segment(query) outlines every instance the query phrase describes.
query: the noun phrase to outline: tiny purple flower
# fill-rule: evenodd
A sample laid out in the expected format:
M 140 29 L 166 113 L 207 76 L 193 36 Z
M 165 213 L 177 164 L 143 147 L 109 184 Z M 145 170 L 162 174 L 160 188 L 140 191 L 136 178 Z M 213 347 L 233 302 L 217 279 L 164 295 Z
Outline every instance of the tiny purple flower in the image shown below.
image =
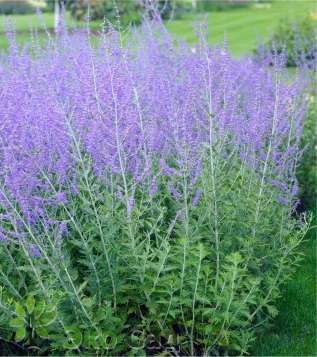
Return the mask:
M 38 247 L 37 246 L 32 244 L 30 247 L 29 251 L 30 255 L 36 258 L 40 258 L 42 256 L 40 251 Z

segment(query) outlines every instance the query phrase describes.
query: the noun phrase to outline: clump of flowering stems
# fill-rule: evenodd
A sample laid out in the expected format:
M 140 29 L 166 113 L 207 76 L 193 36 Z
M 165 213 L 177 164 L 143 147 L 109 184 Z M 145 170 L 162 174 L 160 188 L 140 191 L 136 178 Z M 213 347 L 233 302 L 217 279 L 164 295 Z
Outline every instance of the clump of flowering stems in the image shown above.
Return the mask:
M 61 33 L 41 48 L 36 42 L 19 49 L 13 37 L 7 54 L 0 59 L 0 231 L 1 257 L 0 284 L 7 289 L 7 295 L 0 299 L 5 321 L 13 315 L 9 301 L 19 301 L 30 293 L 41 296 L 57 306 L 58 317 L 53 328 L 62 331 L 66 325 L 78 325 L 84 341 L 75 348 L 79 351 L 95 350 L 86 341 L 87 334 L 112 336 L 114 343 L 97 348 L 110 355 L 155 348 L 181 354 L 245 353 L 253 339 L 254 328 L 276 313 L 273 302 L 278 295 L 280 285 L 289 275 L 298 259 L 298 247 L 307 229 L 306 220 L 293 218 L 297 191 L 296 166 L 301 154 L 299 146 L 306 103 L 303 96 L 304 84 L 298 79 L 288 82 L 283 79 L 284 57 L 275 55 L 273 69 L 268 70 L 249 59 L 236 60 L 231 57 L 227 48 L 209 48 L 204 27 L 200 27 L 195 52 L 184 42 L 176 43 L 159 22 L 145 22 L 140 31 L 130 31 L 124 45 L 120 34 L 111 28 L 100 36 L 97 47 L 92 47 L 89 32 Z M 52 350 L 67 350 L 67 344 L 57 347 L 56 342 Z
M 299 22 L 289 21 L 282 21 L 271 38 L 268 43 L 258 45 L 255 51 L 255 57 L 256 61 L 265 63 L 268 65 L 274 62 L 273 56 L 277 53 L 285 52 L 287 55 L 285 64 L 290 67 L 303 67 L 312 71 L 316 71 L 317 65 L 316 53 L 317 49 L 316 42 L 316 35 L 317 35 L 315 22 L 312 18 L 308 17 Z

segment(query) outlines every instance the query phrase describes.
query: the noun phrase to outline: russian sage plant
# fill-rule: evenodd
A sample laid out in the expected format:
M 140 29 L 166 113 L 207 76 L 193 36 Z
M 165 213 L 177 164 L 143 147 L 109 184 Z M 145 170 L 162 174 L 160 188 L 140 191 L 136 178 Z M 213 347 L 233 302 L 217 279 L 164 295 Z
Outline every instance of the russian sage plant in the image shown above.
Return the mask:
M 299 246 L 308 228 L 305 216 L 295 216 L 298 187 L 295 171 L 302 153 L 299 147 L 306 105 L 303 80 L 285 81 L 283 72 L 284 57 L 275 55 L 273 69 L 267 69 L 249 59 L 236 60 L 231 57 L 227 48 L 209 48 L 203 26 L 199 30 L 199 41 L 194 51 L 185 43 L 176 43 L 159 22 L 145 22 L 139 32 L 131 31 L 125 41 L 113 28 L 101 34 L 97 47 L 92 47 L 89 33 L 79 31 L 69 34 L 62 32 L 43 47 L 34 42 L 21 50 L 11 36 L 10 50 L 0 61 L 0 315 L 1 339 L 18 343 L 30 353 L 61 353 L 113 355 L 131 354 L 211 355 L 245 353 L 253 342 L 255 329 L 277 313 L 274 302 L 279 295 L 279 286 L 289 277 L 300 257 Z

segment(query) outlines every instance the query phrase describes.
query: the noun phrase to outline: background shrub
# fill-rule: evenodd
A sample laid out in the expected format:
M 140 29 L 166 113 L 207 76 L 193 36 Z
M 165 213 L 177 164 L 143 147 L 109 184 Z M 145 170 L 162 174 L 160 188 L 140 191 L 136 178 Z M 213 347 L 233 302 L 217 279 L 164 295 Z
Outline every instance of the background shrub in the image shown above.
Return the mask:
M 176 0 L 174 1 L 160 0 L 156 1 L 151 5 L 145 0 L 133 1 L 115 0 L 117 1 L 107 0 L 77 0 L 66 5 L 71 11 L 74 18 L 79 19 L 83 19 L 87 14 L 89 5 L 91 20 L 102 20 L 105 18 L 111 21 L 115 20 L 119 16 L 123 24 L 127 24 L 131 22 L 138 25 L 141 21 L 142 17 L 146 11 L 150 13 L 154 9 L 160 13 L 160 16 L 164 19 L 174 16 L 178 16 L 187 9 L 191 8 L 190 3 Z
M 316 99 L 314 94 L 316 89 L 315 85 L 312 92 L 309 96 L 309 109 L 304 124 L 302 141 L 302 145 L 304 152 L 303 157 L 299 165 L 297 174 L 299 182 L 301 183 L 301 190 L 300 194 L 301 200 L 300 210 L 305 210 L 310 209 L 316 212 L 317 184 L 317 144 L 316 111 Z
M 15 0 L 0 0 L 0 14 L 2 15 L 23 14 L 34 13 L 35 11 L 34 7 L 27 1 Z
M 223 11 L 227 9 L 246 7 L 249 6 L 255 2 L 252 0 L 215 0 L 211 1 L 207 0 L 199 0 L 201 1 L 197 1 L 197 10 L 200 11 Z
M 281 21 L 279 25 L 274 32 L 273 36 L 266 44 L 258 46 L 256 52 L 256 56 L 267 58 L 269 54 L 275 51 L 279 53 L 285 52 L 287 66 L 294 67 L 306 64 L 310 65 L 312 69 L 316 68 L 316 50 L 317 22 L 310 16 L 308 16 L 300 21 L 289 20 L 285 19 Z

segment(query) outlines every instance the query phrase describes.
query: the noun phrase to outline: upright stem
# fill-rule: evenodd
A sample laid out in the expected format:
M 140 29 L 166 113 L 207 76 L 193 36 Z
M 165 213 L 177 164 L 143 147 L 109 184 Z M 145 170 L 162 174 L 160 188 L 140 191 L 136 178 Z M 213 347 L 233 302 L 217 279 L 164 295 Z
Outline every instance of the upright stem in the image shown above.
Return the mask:
M 208 103 L 209 125 L 209 159 L 211 174 L 212 194 L 213 198 L 214 228 L 215 235 L 216 255 L 216 275 L 215 288 L 217 289 L 218 285 L 220 266 L 220 244 L 218 216 L 218 208 L 216 192 L 216 186 L 215 161 L 213 153 L 213 148 L 214 142 L 213 138 L 214 130 L 213 121 L 212 106 L 211 87 L 212 89 L 211 76 L 211 62 L 206 52 L 207 59 L 208 77 Z
M 198 286 L 200 275 L 201 266 L 202 258 L 202 247 L 200 247 L 199 257 L 199 261 L 198 263 L 196 279 L 194 293 L 192 304 L 192 317 L 191 332 L 190 336 L 191 348 L 191 355 L 194 356 L 194 335 L 195 315 L 195 310 L 196 298 Z
M 116 294 L 116 289 L 115 282 L 112 270 L 110 259 L 103 232 L 99 215 L 96 207 L 95 202 L 89 181 L 87 173 L 87 169 L 86 169 L 84 160 L 82 156 L 81 149 L 71 126 L 69 125 L 70 132 L 74 143 L 79 160 L 83 170 L 85 183 L 87 188 L 91 204 L 92 204 L 95 218 L 96 220 L 99 232 L 100 238 L 102 242 L 103 248 L 105 255 L 109 273 L 112 286 L 114 303 L 115 310 L 117 305 Z

